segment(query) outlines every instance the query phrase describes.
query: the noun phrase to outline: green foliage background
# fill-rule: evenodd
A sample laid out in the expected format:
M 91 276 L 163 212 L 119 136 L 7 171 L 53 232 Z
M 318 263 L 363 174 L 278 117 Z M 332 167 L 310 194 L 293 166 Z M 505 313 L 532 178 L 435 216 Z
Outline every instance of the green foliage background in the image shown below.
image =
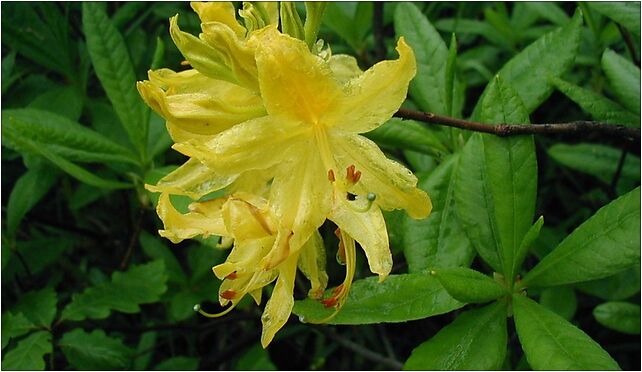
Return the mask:
M 215 308 L 218 283 L 209 268 L 225 259 L 226 253 L 216 248 L 217 239 L 192 240 L 175 246 L 155 234 L 160 225 L 153 209 L 155 198 L 142 185 L 155 182 L 185 160 L 173 150 L 162 119 L 145 107 L 134 86 L 150 68 L 167 67 L 180 71 L 182 57 L 169 38 L 167 18 L 180 12 L 182 28 L 197 34 L 200 22 L 187 3 L 2 3 L 2 369 L 242 369 L 640 369 L 640 147 L 628 141 L 591 134 L 501 138 L 395 118 L 367 135 L 414 171 L 435 205 L 430 218 L 415 222 L 400 212 L 386 214 L 395 264 L 392 275 L 382 284 L 370 276 L 362 256 L 349 300 L 332 325 L 308 325 L 305 320 L 324 316 L 326 309 L 305 297 L 307 289 L 297 280 L 295 314 L 266 351 L 259 346 L 261 310 L 248 301 L 226 317 L 210 321 L 192 311 L 194 303 Z M 415 51 L 419 69 L 404 107 L 493 124 L 559 123 L 585 119 L 640 128 L 640 3 L 362 3 L 328 3 L 319 36 L 337 53 L 355 54 L 364 69 L 384 58 L 395 58 L 395 40 L 403 35 Z M 343 268 L 332 259 L 337 245 L 330 225 L 321 228 L 327 247 L 331 286 L 343 278 Z

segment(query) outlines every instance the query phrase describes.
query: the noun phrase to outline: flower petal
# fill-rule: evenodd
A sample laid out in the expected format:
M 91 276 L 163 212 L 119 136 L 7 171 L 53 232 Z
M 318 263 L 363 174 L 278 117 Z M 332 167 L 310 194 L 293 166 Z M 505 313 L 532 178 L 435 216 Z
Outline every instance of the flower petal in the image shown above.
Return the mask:
M 353 238 L 360 244 L 364 251 L 368 260 L 369 266 L 371 271 L 379 275 L 381 281 L 389 274 L 392 267 L 392 258 L 389 246 L 388 236 L 384 219 L 381 210 L 375 206 L 364 212 L 357 211 L 349 205 L 350 201 L 337 194 L 330 218 L 339 228 Z
M 402 36 L 399 40 L 396 48 L 400 56 L 397 60 L 380 62 L 349 82 L 344 89 L 344 96 L 340 101 L 339 107 L 329 114 L 329 121 L 341 130 L 353 133 L 361 133 L 371 131 L 390 119 L 399 108 L 406 98 L 409 82 L 416 74 L 416 64 L 414 54 L 411 48 L 407 45 Z
M 239 275 L 253 274 L 255 271 L 259 270 L 258 263 L 270 250 L 274 242 L 274 237 L 270 236 L 262 238 L 246 240 L 239 242 L 235 242 L 235 245 L 224 263 L 214 266 L 212 270 L 219 279 L 223 279 L 235 271 Z
M 299 270 L 304 274 L 311 284 L 311 288 L 309 291 L 308 296 L 312 298 L 318 299 L 322 297 L 328 283 L 328 276 L 325 269 L 326 261 L 325 247 L 321 235 L 316 230 L 301 250 L 298 263 Z
M 304 131 L 288 122 L 276 122 L 273 117 L 265 116 L 238 124 L 220 134 L 211 140 L 205 143 L 198 141 L 191 141 L 175 144 L 174 149 L 190 157 L 197 158 L 217 173 L 223 175 L 229 175 L 238 174 L 250 170 L 267 168 L 281 161 L 288 153 L 288 148 L 299 141 L 297 137 Z
M 266 112 L 261 99 L 256 93 L 231 83 L 206 77 L 195 70 L 189 70 L 177 73 L 167 68 L 148 72 L 149 81 L 137 82 L 137 89 L 147 104 L 164 118 L 182 129 L 192 133 L 207 135 L 214 135 L 236 124 L 256 117 L 263 116 Z
M 267 208 L 267 203 L 262 209 L 260 205 L 255 205 L 241 195 L 233 195 L 228 200 L 223 207 L 223 216 L 227 230 L 234 237 L 237 242 L 248 239 L 257 239 L 274 235 L 275 223 L 271 217 Z
M 375 203 L 385 210 L 400 209 L 405 209 L 412 218 L 424 218 L 428 216 L 432 208 L 430 200 L 427 194 L 416 187 L 417 179 L 412 172 L 399 163 L 387 158 L 374 142 L 359 135 L 336 135 L 330 137 L 331 146 L 333 147 L 337 164 L 344 169 L 351 165 L 355 165 L 356 169 L 361 172 L 361 177 L 355 188 L 358 194 L 366 195 L 369 191 L 377 194 Z
M 282 228 L 293 232 L 290 242 L 290 248 L 294 251 L 299 250 L 310 238 L 313 232 L 317 230 L 323 223 L 327 215 L 330 211 L 332 199 L 332 191 L 331 184 L 327 177 L 327 170 L 324 169 L 319 156 L 315 151 L 315 144 L 311 141 L 303 142 L 292 148 L 291 152 L 294 156 L 287 159 L 277 168 L 271 188 L 270 201 L 273 210 Z
M 224 59 L 220 52 L 202 40 L 188 33 L 181 31 L 178 25 L 178 16 L 176 15 L 170 19 L 170 34 L 175 44 L 181 53 L 193 67 L 205 76 L 218 80 L 224 80 L 236 84 L 240 83 L 229 66 L 224 63 Z
M 213 22 L 219 22 L 227 26 L 235 33 L 238 38 L 243 38 L 246 33 L 246 29 L 237 21 L 235 8 L 232 2 L 191 2 L 190 4 L 192 8 L 198 15 L 202 23 Z
M 278 7 L 278 2 L 243 2 L 243 8 L 239 10 L 239 14 L 244 20 L 245 26 L 250 33 L 256 30 L 261 29 L 269 25 L 278 25 L 279 18 Z
M 221 208 L 225 200 L 223 199 L 214 199 L 206 202 L 198 203 L 193 203 L 189 208 L 196 211 L 183 214 L 178 212 L 172 204 L 168 193 L 163 193 L 160 197 L 156 210 L 164 225 L 165 230 L 159 230 L 159 234 L 176 244 L 183 240 L 195 237 L 201 235 L 205 237 L 212 235 L 222 236 L 227 234 L 222 215 Z
M 186 163 L 164 177 L 155 185 L 145 185 L 146 189 L 153 192 L 160 192 L 179 195 L 185 195 L 195 200 L 199 199 L 203 196 L 226 187 L 236 179 L 236 175 L 228 176 L 220 176 L 195 159 L 189 159 Z
M 364 73 L 359 67 L 357 61 L 354 57 L 349 55 L 340 54 L 338 55 L 332 55 L 328 62 L 333 74 L 335 79 L 342 84 L 344 84 Z
M 254 57 L 254 50 L 243 41 L 239 39 L 230 28 L 223 24 L 218 22 L 208 22 L 201 25 L 203 32 L 198 36 L 203 40 L 220 54 L 225 65 L 229 66 L 233 72 L 240 85 L 256 90 L 258 89 L 257 72 L 256 63 Z
M 263 326 L 261 338 L 261 343 L 264 348 L 270 343 L 279 329 L 287 322 L 294 304 L 293 293 L 294 282 L 296 273 L 298 254 L 294 253 L 279 267 L 279 275 L 270 299 L 267 303 L 263 314 L 261 318 Z
M 258 68 L 260 89 L 268 114 L 304 122 L 309 124 L 318 123 L 329 108 L 339 96 L 341 92 L 337 82 L 333 79 L 331 69 L 323 59 L 310 53 L 305 42 L 280 33 L 274 27 L 269 27 L 252 36 L 258 39 L 256 59 Z

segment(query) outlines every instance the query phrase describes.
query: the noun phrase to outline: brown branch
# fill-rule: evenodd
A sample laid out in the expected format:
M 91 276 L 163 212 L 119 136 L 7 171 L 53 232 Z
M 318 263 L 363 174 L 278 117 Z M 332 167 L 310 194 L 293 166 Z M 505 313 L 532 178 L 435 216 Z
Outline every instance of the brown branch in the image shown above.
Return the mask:
M 502 137 L 521 135 L 541 135 L 568 134 L 585 135 L 590 133 L 594 133 L 609 137 L 620 139 L 624 139 L 634 144 L 639 148 L 640 142 L 640 129 L 628 127 L 621 125 L 589 121 L 577 121 L 566 123 L 551 123 L 527 125 L 511 124 L 488 124 L 438 115 L 430 112 L 423 112 L 400 108 L 394 115 L 396 117 L 414 120 L 427 123 L 440 125 L 496 135 Z
M 384 41 L 384 37 L 383 12 L 384 2 L 377 1 L 373 3 L 373 30 L 375 45 L 375 53 L 377 61 L 380 61 L 386 58 L 386 49 Z
M 403 368 L 403 364 L 396 360 L 382 356 L 359 344 L 353 342 L 336 333 L 333 329 L 327 329 L 324 327 L 316 327 L 316 329 L 329 338 L 335 341 L 342 346 L 376 363 L 379 363 L 394 370 L 400 370 Z

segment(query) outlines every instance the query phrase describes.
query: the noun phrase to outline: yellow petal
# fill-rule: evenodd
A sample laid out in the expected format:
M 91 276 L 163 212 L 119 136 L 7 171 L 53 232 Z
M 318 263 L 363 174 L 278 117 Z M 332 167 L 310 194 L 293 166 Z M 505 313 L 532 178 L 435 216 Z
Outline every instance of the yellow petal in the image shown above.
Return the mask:
M 227 229 L 237 241 L 261 238 L 273 235 L 275 228 L 275 223 L 269 214 L 269 210 L 263 209 L 234 194 L 223 207 L 223 215 Z
M 325 269 L 326 265 L 326 258 L 325 247 L 321 235 L 316 230 L 301 250 L 298 263 L 299 270 L 304 274 L 311 284 L 311 288 L 309 291 L 308 296 L 312 298 L 318 299 L 322 297 L 328 283 L 328 276 Z
M 407 45 L 402 37 L 398 40 L 397 49 L 400 56 L 397 60 L 380 62 L 346 84 L 344 96 L 339 105 L 329 115 L 329 121 L 342 131 L 360 133 L 371 131 L 390 119 L 399 108 L 406 98 L 409 83 L 416 73 L 416 64 L 414 54 L 411 48 Z
M 256 56 L 261 92 L 267 112 L 272 115 L 311 124 L 318 123 L 329 108 L 341 93 L 338 83 L 333 79 L 331 69 L 324 60 L 310 52 L 305 42 L 280 33 L 274 28 L 270 27 L 255 36 L 260 40 Z
M 361 75 L 363 72 L 359 67 L 357 61 L 353 56 L 340 54 L 341 55 L 332 55 L 328 62 L 333 74 L 335 79 L 342 84 L 344 84 L 357 77 Z
M 234 247 L 228 256 L 225 262 L 213 267 L 213 272 L 219 279 L 223 279 L 235 271 L 239 275 L 253 273 L 259 270 L 259 261 L 269 252 L 273 245 L 274 241 L 274 236 L 267 237 L 256 239 L 237 241 Z
M 159 230 L 160 235 L 169 239 L 174 243 L 179 243 L 180 241 L 198 236 L 206 237 L 212 235 L 227 235 L 227 233 L 222 216 L 221 208 L 224 201 L 223 199 L 216 199 L 201 203 L 196 203 L 198 208 L 198 212 L 191 212 L 184 214 L 177 211 L 171 202 L 169 193 L 162 193 L 157 206 L 157 213 L 164 224 L 164 230 Z
M 226 187 L 236 179 L 236 176 L 220 176 L 195 159 L 189 159 L 186 163 L 164 177 L 155 185 L 146 185 L 146 189 L 153 192 L 160 192 L 179 195 L 185 195 L 195 200 L 197 200 L 203 196 Z
M 299 249 L 309 240 L 311 235 L 321 226 L 330 210 L 332 201 L 332 191 L 331 184 L 327 177 L 327 171 L 323 166 L 318 154 L 314 149 L 315 144 L 311 140 L 299 144 L 290 151 L 291 156 L 283 161 L 276 171 L 271 188 L 270 203 L 283 229 L 294 232 L 290 242 L 290 248 L 295 251 Z
M 167 68 L 148 72 L 149 81 L 138 82 L 137 86 L 141 95 L 148 105 L 166 119 L 186 131 L 197 134 L 208 135 L 214 135 L 234 125 L 249 119 L 265 115 L 265 110 L 260 96 L 249 90 L 228 82 L 209 78 L 195 70 L 189 70 L 177 73 Z
M 173 145 L 174 149 L 188 156 L 197 158 L 218 173 L 227 175 L 238 174 L 249 170 L 264 169 L 280 162 L 287 153 L 289 147 L 298 142 L 297 136 L 301 134 L 304 128 L 299 128 L 291 123 L 278 121 L 271 117 L 266 116 L 247 121 L 237 125 L 223 132 L 207 143 L 202 143 L 198 141 L 189 141 Z
M 175 16 L 170 19 L 170 34 L 175 44 L 181 53 L 193 67 L 205 76 L 218 80 L 224 80 L 236 84 L 240 83 L 229 66 L 225 64 L 223 57 L 219 52 L 204 41 L 188 33 L 181 31 L 178 25 L 178 16 Z
M 374 273 L 379 274 L 382 279 L 389 274 L 392 267 L 392 258 L 389 246 L 388 236 L 384 219 L 380 209 L 375 206 L 364 212 L 358 212 L 349 205 L 350 201 L 338 194 L 329 219 L 336 223 L 339 228 L 357 241 L 363 249 L 367 257 L 370 269 Z
M 190 4 L 192 8 L 198 15 L 202 23 L 213 22 L 219 22 L 227 26 L 235 33 L 238 38 L 242 38 L 246 35 L 246 30 L 236 19 L 236 12 L 234 6 L 231 2 L 191 2 Z
M 201 142 L 205 142 L 211 140 L 215 136 L 214 134 L 210 135 L 199 134 L 185 130 L 181 126 L 171 122 L 172 121 L 166 121 L 166 127 L 171 138 L 175 143 L 179 143 L 188 141 L 192 140 L 196 140 Z
M 263 314 L 261 318 L 263 326 L 261 338 L 261 343 L 264 348 L 271 342 L 277 332 L 287 321 L 290 315 L 294 303 L 293 294 L 293 290 L 298 258 L 298 254 L 292 254 L 279 268 L 279 275 L 270 299 L 267 303 Z
M 239 10 L 239 14 L 244 20 L 245 25 L 248 32 L 252 32 L 270 25 L 278 25 L 279 16 L 278 11 L 278 2 L 243 2 L 243 8 Z
M 254 57 L 254 50 L 243 41 L 238 38 L 230 28 L 223 24 L 218 22 L 210 22 L 201 24 L 203 32 L 200 36 L 201 39 L 207 42 L 207 44 L 218 51 L 224 62 L 233 72 L 240 85 L 247 87 L 253 90 L 258 90 L 257 71 L 256 63 Z
M 432 208 L 430 200 L 427 194 L 416 187 L 417 179 L 412 172 L 397 162 L 387 158 L 374 142 L 364 137 L 357 135 L 338 135 L 330 137 L 331 145 L 334 149 L 335 159 L 339 167 L 344 169 L 354 163 L 356 170 L 361 171 L 361 177 L 355 188 L 357 194 L 366 195 L 369 191 L 376 194 L 376 204 L 385 210 L 400 209 L 405 209 L 412 218 L 424 218 L 428 216 Z

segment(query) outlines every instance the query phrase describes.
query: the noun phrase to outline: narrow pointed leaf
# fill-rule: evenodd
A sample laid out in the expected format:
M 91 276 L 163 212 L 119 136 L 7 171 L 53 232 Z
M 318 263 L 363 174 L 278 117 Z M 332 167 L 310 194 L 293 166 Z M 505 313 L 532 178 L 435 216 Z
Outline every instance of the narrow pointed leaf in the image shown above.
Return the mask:
M 493 279 L 477 271 L 471 269 L 459 267 L 453 268 L 438 268 L 431 271 L 431 275 L 434 275 L 451 296 L 457 300 L 466 303 L 485 303 L 509 294 L 506 288 L 501 285 Z
M 458 168 L 455 193 L 458 215 L 468 236 L 480 255 L 498 272 L 503 272 L 508 279 L 514 276 L 518 267 L 520 253 L 519 248 L 523 238 L 531 227 L 535 206 L 537 179 L 537 166 L 533 138 L 529 136 L 504 138 L 476 133 L 471 136 L 462 153 Z M 482 121 L 490 123 L 506 123 L 517 124 L 529 122 L 528 115 L 518 95 L 506 81 L 497 77 L 489 87 L 483 100 L 481 113 Z
M 633 33 L 639 40 L 640 36 L 640 2 L 611 1 L 606 2 L 589 2 L 587 3 L 590 8 L 595 10 L 621 25 Z
M 640 69 L 628 60 L 607 48 L 602 57 L 602 67 L 607 77 L 614 94 L 619 100 L 622 105 L 639 116 L 640 114 L 640 99 L 641 95 L 640 86 Z
M 641 315 L 640 305 L 626 302 L 608 302 L 599 305 L 593 310 L 593 314 L 597 321 L 606 327 L 623 333 L 632 334 L 640 334 L 641 322 L 640 323 Z
M 346 303 L 340 311 L 328 324 L 360 324 L 391 323 L 408 321 L 446 313 L 463 306 L 463 304 L 450 297 L 438 280 L 427 274 L 402 274 L 388 276 L 384 282 L 379 283 L 377 277 L 372 277 L 360 280 L 354 282 Z M 310 299 L 295 302 L 293 312 L 304 322 L 324 319 L 333 313 L 334 309 L 325 308 L 320 302 Z
M 619 366 L 604 349 L 581 330 L 569 323 L 563 318 L 524 296 L 513 295 L 513 312 L 518 335 L 529 364 L 535 370 L 619 370 Z
M 15 233 L 22 219 L 45 195 L 50 190 L 57 178 L 59 172 L 41 163 L 27 170 L 16 182 L 10 194 L 7 206 L 7 228 L 6 232 L 11 235 Z
M 410 273 L 420 272 L 433 267 L 444 267 L 469 266 L 475 254 L 472 244 L 466 235 L 456 214 L 455 203 L 455 179 L 458 161 L 458 154 L 445 159 L 434 171 L 426 175 L 419 176 L 418 186 L 430 195 L 433 207 L 430 218 L 419 220 L 412 219 L 405 215 L 403 228 L 404 255 L 408 263 L 408 269 Z
M 597 93 L 556 78 L 552 78 L 551 81 L 557 89 L 576 103 L 595 120 L 615 124 L 626 125 L 636 127 L 640 127 L 640 116 L 633 113 L 617 103 Z
M 552 286 L 579 282 L 602 278 L 640 264 L 640 187 L 624 195 L 598 210 L 595 214 L 576 229 L 524 277 L 524 284 L 531 287 Z
M 557 162 L 572 169 L 597 177 L 606 183 L 610 184 L 617 170 L 619 160 L 623 151 L 604 145 L 590 143 L 567 144 L 559 143 L 552 146 L 548 149 L 548 154 Z M 621 177 L 628 178 L 640 181 L 640 158 L 633 154 L 627 154 L 621 170 Z
M 481 308 L 467 311 L 459 315 L 455 321 L 444 328 L 432 338 L 415 348 L 409 358 L 404 365 L 404 370 L 500 370 L 505 357 L 507 337 L 506 320 L 506 304 L 498 302 Z
M 582 21 L 582 14 L 578 11 L 567 25 L 542 36 L 506 63 L 497 74 L 513 86 L 521 98 L 528 113 L 532 112 L 542 103 L 546 100 L 553 90 L 553 86 L 547 78 L 561 76 L 571 67 L 576 57 L 579 45 Z M 481 105 L 490 87 L 489 85 L 482 95 L 473 113 L 473 117 L 477 117 L 481 109 Z
M 83 4 L 83 30 L 87 39 L 87 46 L 94 68 L 103 87 L 132 143 L 140 155 L 144 155 L 147 137 L 147 130 L 146 109 L 135 87 L 136 79 L 132 63 L 122 36 L 109 19 L 102 4 L 88 2 Z

